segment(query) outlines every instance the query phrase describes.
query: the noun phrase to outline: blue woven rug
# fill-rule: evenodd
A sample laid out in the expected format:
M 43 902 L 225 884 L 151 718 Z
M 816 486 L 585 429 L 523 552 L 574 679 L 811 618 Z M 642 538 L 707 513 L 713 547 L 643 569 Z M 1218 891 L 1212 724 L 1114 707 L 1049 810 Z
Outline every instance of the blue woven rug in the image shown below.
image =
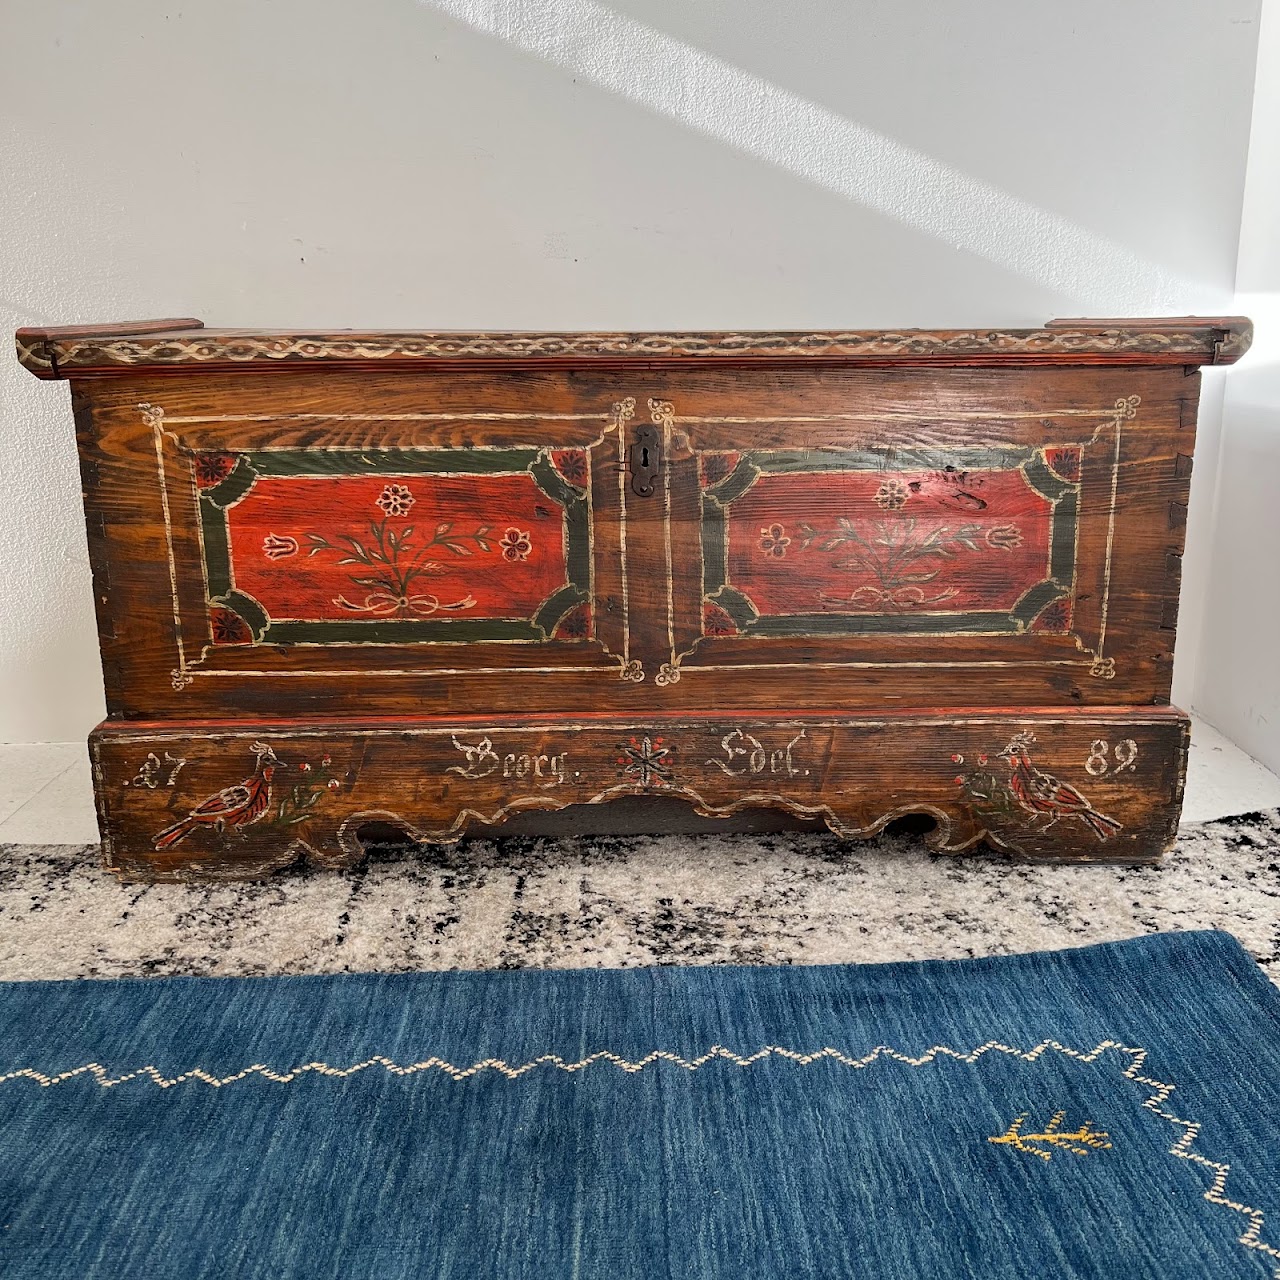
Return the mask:
M 26 983 L 0 985 L 0 1275 L 22 1277 L 567 1277 L 1268 1277 L 1280 1270 L 1280 995 L 1229 935 L 1202 931 L 1012 958 L 849 967 L 723 968 Z

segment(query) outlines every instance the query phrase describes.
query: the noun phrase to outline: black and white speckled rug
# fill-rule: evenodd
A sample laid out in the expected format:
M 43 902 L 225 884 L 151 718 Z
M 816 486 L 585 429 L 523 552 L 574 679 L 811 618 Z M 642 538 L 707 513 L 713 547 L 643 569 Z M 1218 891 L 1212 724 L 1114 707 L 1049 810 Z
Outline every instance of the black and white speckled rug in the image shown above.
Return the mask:
M 577 967 L 723 963 L 835 963 L 974 956 L 1081 945 L 1165 930 L 1219 928 L 1232 932 L 1280 984 L 1280 810 L 1184 828 L 1178 846 L 1159 867 L 1028 866 L 987 854 L 957 858 L 930 854 L 917 839 L 899 835 L 854 844 L 812 833 L 479 839 L 451 848 L 378 855 L 348 874 L 294 869 L 257 884 L 124 886 L 97 865 L 97 847 L 0 846 L 0 980 L 137 975 L 238 975 L 466 968 Z

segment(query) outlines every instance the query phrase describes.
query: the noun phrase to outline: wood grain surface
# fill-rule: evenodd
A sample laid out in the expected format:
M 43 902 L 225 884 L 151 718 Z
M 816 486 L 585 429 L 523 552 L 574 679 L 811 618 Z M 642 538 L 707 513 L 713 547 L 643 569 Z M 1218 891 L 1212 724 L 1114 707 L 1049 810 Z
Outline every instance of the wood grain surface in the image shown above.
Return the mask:
M 365 855 L 361 832 L 388 828 L 414 841 L 452 842 L 470 825 L 494 823 L 516 811 L 602 803 L 622 795 L 673 795 L 708 817 L 764 806 L 821 819 L 838 835 L 863 838 L 906 813 L 928 814 L 937 824 L 928 840 L 939 851 L 959 852 L 984 839 L 1023 858 L 1134 863 L 1157 859 L 1173 842 L 1183 785 L 1188 726 L 1185 716 L 1166 710 L 1141 714 L 962 714 L 871 717 L 823 716 L 762 719 L 745 715 L 459 719 L 448 724 L 296 722 L 239 726 L 103 725 L 92 737 L 93 766 L 107 865 L 132 879 L 251 878 L 305 856 L 318 865 L 350 867 Z M 1029 759 L 1033 789 L 1019 793 L 1017 771 Z
M 1233 360 L 1249 343 L 1247 320 L 1188 317 L 1149 321 L 1065 321 L 1032 331 L 698 335 L 290 334 L 200 329 L 188 321 L 18 333 L 24 363 L 40 376 L 71 376 L 109 716 L 94 738 L 108 864 L 135 875 L 254 872 L 296 856 L 297 824 L 318 861 L 350 862 L 363 813 L 392 813 L 410 834 L 438 840 L 513 808 L 599 801 L 633 785 L 613 768 L 623 742 L 662 734 L 675 790 L 706 814 L 763 804 L 824 817 L 836 831 L 866 833 L 897 812 L 924 811 L 937 818 L 939 847 L 958 850 L 982 839 L 1030 856 L 1141 861 L 1159 855 L 1176 826 L 1186 748 L 1185 718 L 1167 708 L 1201 364 Z M 787 725 L 802 727 L 807 771 L 750 780 L 708 763 L 746 716 L 765 760 L 775 760 Z M 312 761 L 316 742 L 333 786 L 296 825 L 278 816 L 283 776 Z M 457 772 L 479 724 L 501 762 L 480 779 Z M 173 786 L 124 783 L 165 755 L 186 760 Z M 240 814 L 190 810 L 235 783 L 249 792 Z M 1137 754 L 1095 774 L 1094 741 Z M 957 784 L 952 754 L 996 772 Z M 572 756 L 576 772 L 549 783 L 537 771 Z M 506 756 L 531 761 L 535 783 L 506 771 Z M 998 813 L 974 798 L 973 784 L 1003 795 Z M 156 843 L 161 803 L 178 828 Z M 996 766 L 1021 732 L 1035 737 Z
M 205 328 L 197 319 L 100 326 L 18 329 L 16 336 L 19 361 L 37 376 L 48 378 L 110 374 L 146 367 L 181 371 L 261 367 L 432 364 L 460 365 L 505 362 L 566 364 L 633 364 L 637 359 L 666 364 L 709 361 L 718 364 L 763 364 L 787 362 L 977 364 L 1015 360 L 1032 363 L 1231 363 L 1247 351 L 1253 331 L 1249 320 L 1239 317 L 1187 317 L 1154 319 L 1052 321 L 1043 329 L 844 331 L 583 333 L 529 332 L 279 331 Z
M 106 380 L 76 384 L 75 397 L 110 713 L 114 716 L 216 716 L 247 712 L 312 714 L 355 702 L 354 714 L 454 714 L 477 706 L 495 710 L 775 708 L 781 695 L 789 708 L 1009 705 L 1149 705 L 1167 702 L 1198 380 L 1181 369 L 836 370 L 457 373 L 315 373 Z M 329 633 L 335 642 L 279 643 L 269 627 L 250 645 L 214 643 L 200 469 L 206 456 L 311 455 L 340 475 L 374 453 L 377 473 L 417 494 L 418 511 L 466 529 L 527 532 L 540 547 L 563 536 L 564 505 L 547 497 L 536 525 L 487 503 L 434 506 L 425 480 L 405 479 L 406 455 L 439 468 L 442 456 L 572 451 L 588 455 L 591 636 L 484 638 L 463 614 L 416 640 L 410 616 Z M 838 604 L 870 581 L 814 551 L 803 589 L 826 624 L 774 622 L 734 635 L 707 619 L 709 531 L 703 484 L 709 455 L 749 455 L 763 466 L 792 465 L 812 477 L 803 506 L 793 496 L 741 529 L 757 552 L 762 530 L 781 523 L 799 563 L 800 526 L 836 533 L 856 494 L 867 512 L 883 480 L 934 485 L 879 521 L 928 532 L 978 527 L 983 546 L 923 564 L 989 584 L 1003 618 L 973 621 L 946 608 L 912 607 L 908 594 L 879 610 Z M 1011 620 L 1002 576 L 1017 557 L 986 540 L 1002 528 L 1025 540 L 1031 532 L 1007 513 L 976 511 L 991 472 L 1013 473 L 1045 450 L 1073 450 L 1080 461 L 1068 563 L 1043 569 L 1069 596 L 1070 626 L 1033 630 L 1034 617 Z M 667 440 L 663 482 L 646 498 L 633 492 L 629 446 L 637 424 L 655 416 Z M 257 562 L 263 572 L 333 569 L 334 556 L 309 556 L 307 536 L 324 532 L 325 511 L 300 522 L 286 503 L 270 533 L 301 545 L 294 557 Z M 366 498 L 359 520 L 384 515 Z M 466 578 L 455 578 L 451 600 L 466 594 Z M 498 558 L 468 556 L 468 571 Z M 411 509 L 401 524 L 422 525 Z

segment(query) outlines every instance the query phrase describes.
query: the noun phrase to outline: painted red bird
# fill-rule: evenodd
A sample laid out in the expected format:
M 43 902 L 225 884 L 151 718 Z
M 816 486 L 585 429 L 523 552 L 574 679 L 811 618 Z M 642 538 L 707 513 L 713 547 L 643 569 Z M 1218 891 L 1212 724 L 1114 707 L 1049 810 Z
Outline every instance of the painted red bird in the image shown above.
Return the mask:
M 999 756 L 1009 762 L 1011 773 L 1008 789 L 1023 808 L 1035 815 L 1048 814 L 1052 816 L 1042 829 L 1046 830 L 1060 819 L 1068 817 L 1080 818 L 1100 839 L 1107 839 L 1123 825 L 1114 818 L 1096 811 L 1088 799 L 1074 787 L 1037 768 L 1030 757 L 1029 750 L 1036 740 L 1033 734 L 1025 732 L 1015 735 Z
M 226 787 L 206 799 L 181 820 L 157 834 L 153 840 L 155 849 L 165 849 L 175 845 L 200 826 L 211 826 L 221 833 L 227 828 L 237 829 L 250 825 L 263 817 L 269 808 L 271 799 L 271 780 L 279 762 L 270 746 L 256 741 L 252 747 L 257 760 L 255 772 L 241 783 Z

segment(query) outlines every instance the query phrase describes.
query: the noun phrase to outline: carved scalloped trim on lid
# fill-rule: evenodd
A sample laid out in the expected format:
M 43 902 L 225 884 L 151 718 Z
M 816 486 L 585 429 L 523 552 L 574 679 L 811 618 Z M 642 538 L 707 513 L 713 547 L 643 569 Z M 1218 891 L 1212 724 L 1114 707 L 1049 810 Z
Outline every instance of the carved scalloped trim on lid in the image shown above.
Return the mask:
M 140 366 L 371 361 L 382 362 L 425 361 L 678 359 L 751 360 L 777 358 L 860 360 L 925 359 L 966 362 L 1000 358 L 1115 360 L 1227 364 L 1248 349 L 1252 331 L 1247 320 L 1187 320 L 1176 327 L 1156 321 L 1106 328 L 1081 321 L 1078 326 L 1029 330 L 665 333 L 369 333 L 298 334 L 225 329 L 116 334 L 68 330 L 18 331 L 17 346 L 20 363 L 39 376 Z

